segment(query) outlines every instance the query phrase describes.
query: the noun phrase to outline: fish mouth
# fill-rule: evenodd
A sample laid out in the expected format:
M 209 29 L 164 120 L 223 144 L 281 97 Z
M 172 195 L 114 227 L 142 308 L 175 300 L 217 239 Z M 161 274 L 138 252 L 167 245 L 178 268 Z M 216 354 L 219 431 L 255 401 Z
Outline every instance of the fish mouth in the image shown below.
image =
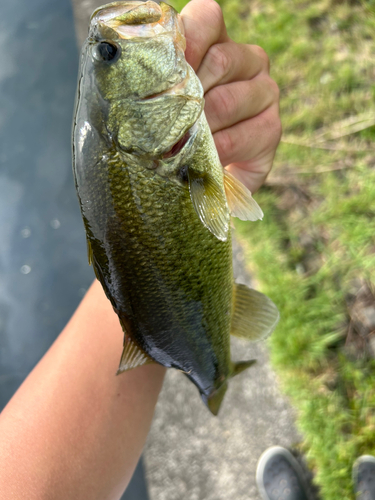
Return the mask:
M 191 105 L 193 104 L 195 108 L 191 117 L 190 125 L 183 127 L 180 138 L 171 146 L 169 146 L 163 151 L 158 148 L 158 154 L 161 155 L 161 159 L 165 160 L 173 158 L 178 155 L 188 142 L 191 144 L 195 138 L 198 126 L 197 123 L 204 109 L 204 100 L 203 95 L 194 96 L 189 91 L 189 84 L 192 77 L 191 73 L 188 70 L 186 77 L 181 81 L 172 87 L 164 91 L 143 97 L 140 101 L 145 103 L 147 102 L 151 104 L 154 100 L 155 104 L 160 98 L 168 97 L 172 98 L 182 98 L 187 104 Z
M 173 33 L 173 38 L 184 51 L 186 47 L 183 24 L 177 12 L 171 7 L 163 2 L 159 4 L 151 0 L 145 2 L 137 0 L 131 1 L 123 1 L 113 2 L 95 10 L 91 17 L 91 32 L 95 34 L 94 38 L 130 39 L 145 38 L 151 38 L 162 34 Z
M 109 43 L 113 40 L 114 44 L 121 47 L 121 53 L 126 55 L 126 48 L 128 44 L 141 54 L 148 49 L 148 41 L 159 36 L 164 38 L 152 45 L 157 48 L 159 43 L 163 46 L 172 39 L 174 47 L 167 50 L 174 62 L 164 80 L 153 80 L 147 85 L 135 88 L 129 83 L 130 94 L 123 94 L 128 101 L 127 112 L 134 122 L 134 126 L 130 127 L 130 119 L 126 121 L 117 120 L 113 131 L 123 152 L 143 157 L 168 160 L 178 155 L 188 143 L 193 141 L 191 130 L 204 109 L 203 90 L 193 71 L 186 62 L 184 56 L 186 45 L 182 21 L 178 13 L 170 6 L 163 2 L 159 4 L 151 0 L 144 2 L 137 0 L 113 2 L 94 11 L 91 20 L 89 39 L 93 43 L 102 41 Z M 130 114 L 130 108 L 140 113 L 140 118 L 137 122 L 134 117 L 136 113 Z M 149 71 L 146 63 L 142 70 L 146 78 Z M 171 103 L 173 114 L 168 113 L 169 102 Z M 160 120 L 160 127 L 154 124 L 155 120 Z M 156 119 L 150 118 L 156 114 Z M 180 107 L 180 112 L 175 111 Z
M 133 25 L 158 22 L 162 18 L 163 13 L 158 3 L 151 1 L 144 2 L 139 0 L 132 0 L 128 1 L 117 1 L 107 4 L 103 7 L 100 7 L 94 11 L 91 17 L 91 21 L 95 20 L 103 22 L 109 26 L 116 27 L 122 24 L 131 24 Z
M 163 92 L 140 99 L 140 101 L 150 103 L 166 97 L 173 99 L 183 99 L 185 106 L 189 106 L 191 110 L 190 119 L 186 122 L 181 122 L 179 116 L 175 122 L 171 123 L 169 131 L 155 148 L 151 154 L 155 156 L 155 159 L 168 160 L 172 160 L 187 147 L 192 146 L 199 128 L 198 123 L 204 109 L 204 101 L 203 97 L 194 97 L 183 92 L 186 88 L 185 81 L 184 81 Z M 180 131 L 177 138 L 171 145 L 170 138 L 170 134 L 173 128 L 175 131 L 177 127 Z M 145 153 L 150 155 L 150 152 Z

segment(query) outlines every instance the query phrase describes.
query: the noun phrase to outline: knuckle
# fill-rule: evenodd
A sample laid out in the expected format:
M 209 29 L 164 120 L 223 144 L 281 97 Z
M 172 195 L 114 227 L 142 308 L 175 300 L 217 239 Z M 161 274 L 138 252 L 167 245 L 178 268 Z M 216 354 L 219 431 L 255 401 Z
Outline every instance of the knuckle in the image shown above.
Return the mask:
M 268 85 L 269 89 L 273 96 L 273 100 L 274 102 L 278 102 L 279 101 L 280 93 L 279 87 L 277 84 L 273 79 L 269 78 L 268 81 Z
M 218 117 L 220 121 L 224 121 L 219 117 L 225 117 L 227 118 L 231 116 L 236 107 L 235 97 L 229 89 L 225 86 L 220 86 L 215 88 L 211 91 L 212 95 L 212 101 L 211 101 L 213 113 Z
M 274 126 L 275 130 L 275 139 L 276 145 L 280 142 L 282 135 L 283 131 L 282 129 L 282 125 L 280 117 L 278 116 Z
M 225 76 L 230 72 L 231 61 L 228 55 L 220 44 L 217 44 L 210 47 L 207 53 L 207 64 L 210 70 L 214 75 L 221 76 Z
M 219 154 L 220 159 L 224 163 L 226 163 L 225 159 L 233 157 L 236 147 L 235 143 L 232 136 L 228 130 L 223 130 L 218 134 L 218 140 L 216 144 Z
M 276 82 L 266 74 L 262 74 L 258 76 L 257 75 L 257 79 L 260 90 L 264 95 L 266 100 L 265 109 L 269 107 L 273 104 L 279 102 L 279 98 L 280 94 L 279 88 Z
M 280 118 L 279 113 L 278 107 L 270 107 L 267 122 L 267 128 L 269 131 L 270 135 L 269 139 L 272 144 L 276 147 L 281 139 L 282 131 L 282 126 Z
M 269 58 L 266 52 L 262 47 L 255 45 L 253 45 L 252 48 L 254 53 L 262 60 L 263 64 L 263 69 L 265 69 L 268 73 L 270 68 L 270 63 Z

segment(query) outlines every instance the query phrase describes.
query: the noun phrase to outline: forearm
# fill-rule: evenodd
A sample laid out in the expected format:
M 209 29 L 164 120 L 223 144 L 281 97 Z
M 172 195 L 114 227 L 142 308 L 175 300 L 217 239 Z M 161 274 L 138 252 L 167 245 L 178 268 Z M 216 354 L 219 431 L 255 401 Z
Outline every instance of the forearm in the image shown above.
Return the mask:
M 115 375 L 122 349 L 123 334 L 118 319 L 97 281 L 91 288 L 74 315 L 58 339 L 25 381 L 0 416 L 0 472 L 1 498 L 37 500 L 48 499 L 118 499 L 129 481 L 140 455 L 147 435 L 165 371 L 163 367 L 155 364 L 134 369 L 119 376 Z

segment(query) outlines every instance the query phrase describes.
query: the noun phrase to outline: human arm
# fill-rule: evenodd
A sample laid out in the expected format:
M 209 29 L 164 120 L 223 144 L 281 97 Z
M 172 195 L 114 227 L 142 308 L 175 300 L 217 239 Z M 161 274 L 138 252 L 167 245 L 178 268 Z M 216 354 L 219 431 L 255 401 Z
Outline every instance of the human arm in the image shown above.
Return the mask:
M 165 371 L 159 364 L 144 366 L 117 377 L 115 375 L 122 349 L 123 335 L 118 319 L 97 280 L 89 290 L 73 317 L 56 341 L 22 385 L 0 416 L 0 499 L 57 500 L 61 499 L 88 500 L 118 499 L 128 484 L 140 455 L 147 435 Z

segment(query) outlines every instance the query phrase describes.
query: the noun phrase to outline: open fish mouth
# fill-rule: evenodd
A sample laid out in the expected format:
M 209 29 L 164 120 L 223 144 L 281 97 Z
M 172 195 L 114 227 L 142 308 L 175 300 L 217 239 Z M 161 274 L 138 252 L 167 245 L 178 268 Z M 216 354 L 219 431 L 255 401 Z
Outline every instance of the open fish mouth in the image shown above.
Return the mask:
M 138 0 L 130 0 L 128 1 L 117 1 L 107 4 L 103 7 L 100 7 L 93 12 L 91 19 L 103 22 L 109 26 L 116 27 L 123 24 L 134 25 L 156 23 L 163 17 L 163 11 L 159 4 L 151 0 L 145 2 Z
M 119 25 L 123 23 L 130 24 L 141 24 L 157 22 L 161 19 L 163 12 L 159 4 L 153 1 L 143 2 L 135 0 L 131 0 L 127 1 L 116 1 L 108 4 L 95 10 L 91 17 L 91 19 L 95 18 L 104 22 L 109 25 Z
M 186 47 L 183 25 L 179 15 L 177 15 L 164 3 L 159 4 L 150 0 L 146 2 L 138 1 L 131 1 L 115 2 L 108 4 L 103 8 L 99 8 L 92 14 L 91 21 L 91 27 L 95 27 L 98 34 L 102 33 L 102 38 L 108 37 L 109 30 L 116 34 L 116 37 L 120 39 L 149 38 L 164 34 L 173 33 L 174 42 L 181 46 L 184 51 Z

